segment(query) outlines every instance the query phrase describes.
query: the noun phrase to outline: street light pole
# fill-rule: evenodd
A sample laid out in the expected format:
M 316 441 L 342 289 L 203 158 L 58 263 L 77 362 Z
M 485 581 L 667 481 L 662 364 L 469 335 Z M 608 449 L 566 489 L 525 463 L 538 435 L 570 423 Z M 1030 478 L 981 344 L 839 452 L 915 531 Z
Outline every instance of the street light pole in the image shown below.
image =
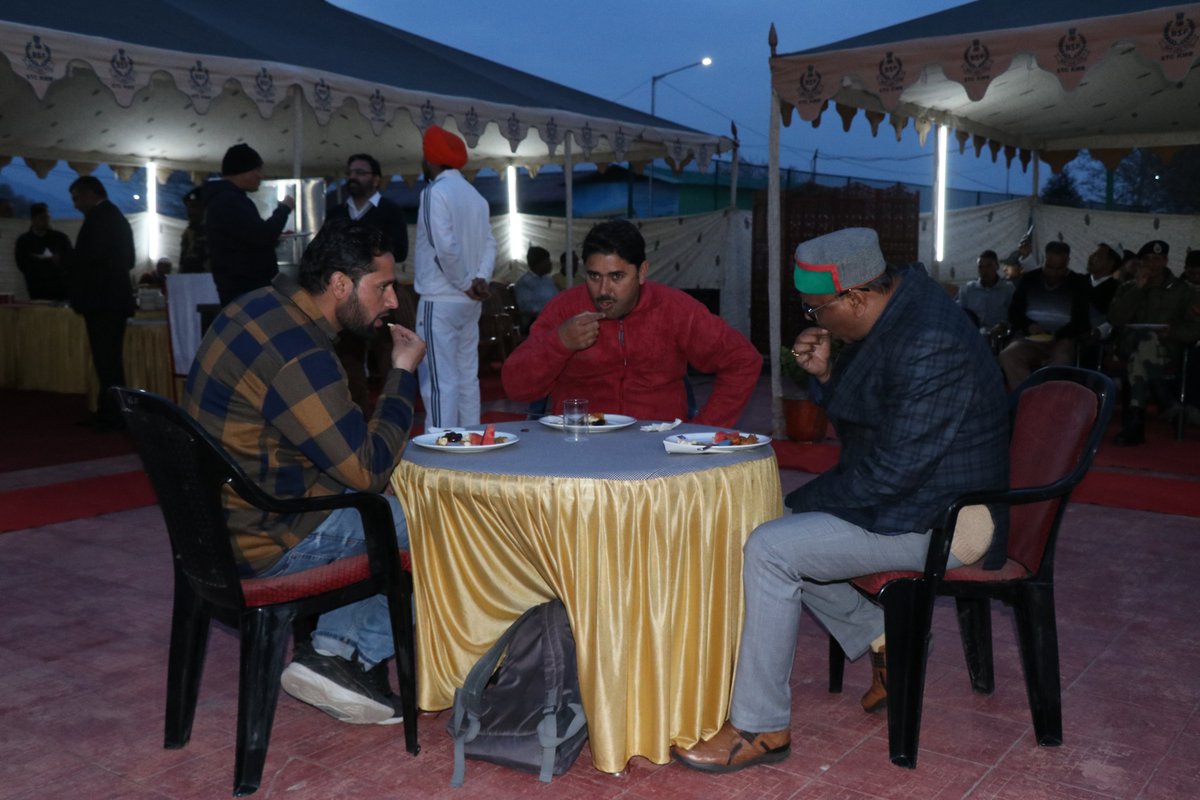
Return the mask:
M 651 115 L 656 117 L 656 90 L 658 81 L 666 77 L 685 70 L 700 66 L 706 67 L 712 64 L 712 57 L 705 56 L 701 60 L 652 76 L 651 81 Z M 649 164 L 648 191 L 649 213 L 653 217 L 653 160 Z

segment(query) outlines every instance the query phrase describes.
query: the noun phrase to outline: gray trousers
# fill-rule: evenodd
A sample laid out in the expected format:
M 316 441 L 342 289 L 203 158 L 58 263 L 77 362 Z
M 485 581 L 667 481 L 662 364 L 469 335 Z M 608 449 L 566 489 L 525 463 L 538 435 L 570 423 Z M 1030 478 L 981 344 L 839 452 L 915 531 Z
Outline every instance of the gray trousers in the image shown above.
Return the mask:
M 888 570 L 923 570 L 929 539 L 928 533 L 877 534 L 825 513 L 800 513 L 780 518 L 757 527 L 744 546 L 744 588 L 746 609 L 732 699 L 730 722 L 741 730 L 756 732 L 778 731 L 789 728 L 791 707 L 790 680 L 802 610 L 805 605 L 840 644 L 850 658 L 860 657 L 884 630 L 883 610 L 862 596 L 847 580 L 864 575 Z M 950 568 L 962 565 L 951 555 Z

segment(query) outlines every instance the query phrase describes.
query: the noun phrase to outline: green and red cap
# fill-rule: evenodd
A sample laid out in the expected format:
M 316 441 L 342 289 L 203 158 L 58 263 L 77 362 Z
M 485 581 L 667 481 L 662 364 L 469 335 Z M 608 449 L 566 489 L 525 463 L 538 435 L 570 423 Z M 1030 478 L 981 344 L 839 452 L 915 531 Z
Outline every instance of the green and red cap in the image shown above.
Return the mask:
M 883 274 L 886 268 L 876 232 L 866 228 L 847 228 L 800 243 L 795 252 L 794 286 L 799 292 L 813 295 L 836 294 L 868 283 Z

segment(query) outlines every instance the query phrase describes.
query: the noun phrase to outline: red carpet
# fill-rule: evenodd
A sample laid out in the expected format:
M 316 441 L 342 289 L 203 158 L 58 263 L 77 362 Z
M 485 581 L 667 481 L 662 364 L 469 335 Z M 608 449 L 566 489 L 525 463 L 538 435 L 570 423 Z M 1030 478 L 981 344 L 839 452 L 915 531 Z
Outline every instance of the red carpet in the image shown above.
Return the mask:
M 148 480 L 141 470 L 0 493 L 0 532 L 29 529 L 66 521 L 122 511 L 155 504 L 156 498 Z
M 0 462 L 0 472 L 28 469 L 134 453 L 133 441 L 121 432 L 97 433 L 74 423 L 88 416 L 87 400 L 83 395 L 48 392 L 0 390 Z
M 1196 517 L 1200 517 L 1200 480 L 1149 475 L 1093 468 L 1072 495 L 1072 501 L 1112 507 Z

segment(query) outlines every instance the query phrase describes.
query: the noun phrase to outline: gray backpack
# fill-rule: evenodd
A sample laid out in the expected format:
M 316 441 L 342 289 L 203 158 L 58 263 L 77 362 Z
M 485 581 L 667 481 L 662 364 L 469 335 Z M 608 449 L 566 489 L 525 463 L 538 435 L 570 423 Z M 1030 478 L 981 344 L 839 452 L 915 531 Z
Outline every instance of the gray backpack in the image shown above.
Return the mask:
M 463 687 L 455 692 L 453 715 L 447 729 L 455 743 L 455 763 L 451 786 L 462 787 L 465 773 L 465 757 L 488 761 L 539 775 L 541 782 L 550 782 L 551 776 L 561 774 L 571 767 L 587 738 L 586 721 L 580 699 L 574 641 L 565 609 L 561 602 L 556 600 L 528 609 L 506 631 L 470 671 Z

